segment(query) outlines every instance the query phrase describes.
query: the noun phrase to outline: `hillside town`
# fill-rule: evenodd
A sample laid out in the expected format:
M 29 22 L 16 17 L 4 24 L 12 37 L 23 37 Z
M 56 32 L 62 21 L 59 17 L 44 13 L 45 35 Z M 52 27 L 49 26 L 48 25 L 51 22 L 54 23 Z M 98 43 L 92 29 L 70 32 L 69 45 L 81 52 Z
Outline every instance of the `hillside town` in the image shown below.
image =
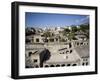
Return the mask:
M 82 24 L 78 26 L 74 26 L 56 27 L 45 27 L 41 28 L 37 27 L 26 27 L 25 30 L 25 62 L 25 67 L 28 68 L 40 68 L 59 67 L 64 67 L 81 66 L 88 66 L 90 61 L 89 60 L 90 57 L 89 52 L 89 24 Z

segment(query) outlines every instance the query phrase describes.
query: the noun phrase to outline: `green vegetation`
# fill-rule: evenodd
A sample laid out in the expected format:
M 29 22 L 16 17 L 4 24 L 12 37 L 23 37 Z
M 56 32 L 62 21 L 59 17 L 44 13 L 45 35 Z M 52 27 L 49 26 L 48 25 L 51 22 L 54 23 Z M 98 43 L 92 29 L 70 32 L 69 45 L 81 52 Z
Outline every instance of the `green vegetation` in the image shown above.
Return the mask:
M 68 35 L 68 39 L 71 41 L 73 39 L 75 39 L 75 34 L 72 32 L 71 31 Z
M 71 41 L 72 40 L 77 40 L 77 38 L 75 38 L 75 33 L 77 32 L 84 33 L 84 34 L 88 40 L 89 38 L 89 24 L 85 25 L 83 24 L 81 25 L 79 26 L 81 27 L 77 27 L 73 25 L 71 28 L 72 29 L 65 28 L 63 32 L 61 33 L 65 36 L 69 38 L 68 39 Z
M 72 32 L 74 32 L 74 33 L 78 31 L 79 30 L 76 26 L 72 26 Z
M 87 25 L 80 25 L 80 30 L 83 31 L 85 36 L 89 39 L 89 24 Z
M 43 31 L 41 28 L 41 31 L 38 30 L 34 28 L 30 28 L 30 27 L 25 29 L 26 34 L 25 32 L 25 34 L 26 36 L 33 35 L 41 33 L 42 30 L 42 35 L 40 36 L 44 37 L 44 42 L 48 42 L 50 40 L 50 41 L 54 41 L 52 37 L 58 36 L 59 40 L 62 42 L 66 42 L 67 40 L 67 39 L 71 41 L 72 40 L 77 40 L 78 39 L 77 36 L 82 35 L 80 36 L 84 35 L 82 36 L 87 38 L 85 39 L 89 39 L 89 24 L 82 24 L 78 27 L 74 25 L 73 26 L 72 25 L 70 29 L 66 27 L 67 28 L 62 27 L 64 28 L 62 32 L 62 29 L 60 32 L 59 30 L 59 35 L 57 35 L 53 32 L 50 30 Z M 30 39 L 26 39 L 26 42 L 30 42 Z M 55 27 L 56 30 L 55 31 L 58 29 L 56 28 Z M 48 37 L 49 39 L 49 40 L 47 39 Z
M 67 28 L 64 29 L 63 34 L 64 36 L 69 37 L 67 38 L 71 41 L 74 37 L 75 39 L 75 34 L 74 34 L 77 29 L 76 27 L 73 27 L 72 30 L 71 30 Z M 63 39 L 63 41 L 64 41 L 64 40 Z
M 43 33 L 44 37 L 47 37 L 45 38 L 50 37 L 51 37 L 51 33 L 48 31 Z
M 88 29 L 89 31 L 89 24 L 87 25 L 80 25 L 80 30 L 84 31 L 82 32 L 87 32 Z
M 70 32 L 71 31 L 67 28 L 65 28 L 63 32 L 62 32 L 64 36 L 67 36 Z
M 26 36 L 33 35 L 37 32 L 36 31 L 34 28 L 26 28 L 25 30 L 25 34 Z
M 44 37 L 47 37 L 45 38 L 50 37 L 54 36 L 54 33 L 50 32 L 51 31 L 47 31 L 43 33 Z

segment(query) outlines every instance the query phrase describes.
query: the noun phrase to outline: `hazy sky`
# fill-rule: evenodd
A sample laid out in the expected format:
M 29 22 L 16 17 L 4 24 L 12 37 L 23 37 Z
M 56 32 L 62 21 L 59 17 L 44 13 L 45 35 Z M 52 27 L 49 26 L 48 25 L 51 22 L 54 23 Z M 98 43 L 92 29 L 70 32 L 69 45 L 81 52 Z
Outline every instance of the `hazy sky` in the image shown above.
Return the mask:
M 25 26 L 27 27 L 40 26 L 38 27 L 52 26 L 62 26 L 60 27 L 66 26 L 75 25 L 79 25 L 84 23 L 88 23 L 89 21 L 89 16 L 87 15 L 80 15 L 66 14 L 60 14 L 46 13 L 40 13 L 26 12 L 25 15 L 25 24 L 26 22 Z

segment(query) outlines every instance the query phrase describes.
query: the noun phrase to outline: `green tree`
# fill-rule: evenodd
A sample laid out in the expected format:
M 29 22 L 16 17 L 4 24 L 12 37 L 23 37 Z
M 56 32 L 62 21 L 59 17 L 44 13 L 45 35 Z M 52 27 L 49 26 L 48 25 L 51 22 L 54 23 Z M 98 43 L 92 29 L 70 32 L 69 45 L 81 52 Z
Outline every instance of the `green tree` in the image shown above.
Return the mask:
M 36 33 L 36 32 L 35 28 L 32 28 L 29 27 L 25 28 L 25 34 L 26 36 L 31 35 L 37 34 Z
M 43 36 L 44 34 L 44 37 L 48 38 L 46 37 L 51 37 L 51 32 L 47 31 L 48 32 L 44 32 Z
M 83 30 L 81 31 L 86 32 L 88 29 L 89 31 L 89 24 L 87 25 L 82 25 L 84 24 L 80 25 L 80 30 Z
M 68 38 L 70 41 L 75 38 L 75 34 L 71 32 L 68 34 Z
M 80 25 L 80 30 L 84 32 L 84 34 L 87 38 L 88 40 L 89 38 L 89 24 L 85 25 Z
M 63 33 L 64 36 L 67 36 L 68 33 L 70 33 L 70 30 L 67 28 L 65 28 L 62 33 Z
M 72 26 L 72 32 L 77 32 L 78 30 L 79 29 L 75 26 Z

